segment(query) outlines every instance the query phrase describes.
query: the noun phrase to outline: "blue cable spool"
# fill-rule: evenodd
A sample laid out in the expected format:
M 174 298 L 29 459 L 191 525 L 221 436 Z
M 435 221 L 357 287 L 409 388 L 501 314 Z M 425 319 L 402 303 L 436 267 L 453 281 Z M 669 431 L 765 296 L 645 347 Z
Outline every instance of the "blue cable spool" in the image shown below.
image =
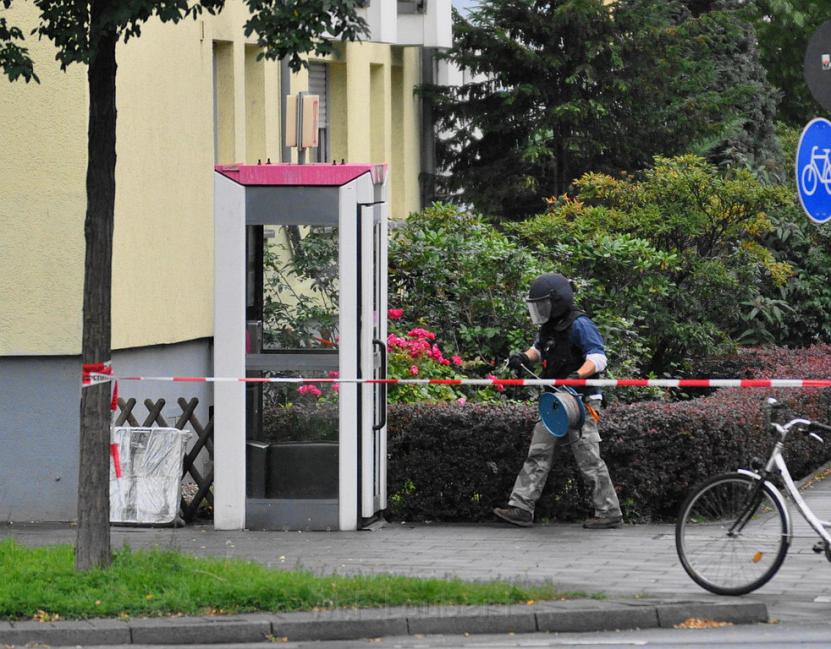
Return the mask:
M 586 410 L 581 397 L 577 392 L 568 387 L 564 387 L 560 392 L 544 392 L 539 398 L 539 411 L 541 420 L 546 429 L 556 438 L 566 437 L 570 428 L 580 429 L 585 424 Z

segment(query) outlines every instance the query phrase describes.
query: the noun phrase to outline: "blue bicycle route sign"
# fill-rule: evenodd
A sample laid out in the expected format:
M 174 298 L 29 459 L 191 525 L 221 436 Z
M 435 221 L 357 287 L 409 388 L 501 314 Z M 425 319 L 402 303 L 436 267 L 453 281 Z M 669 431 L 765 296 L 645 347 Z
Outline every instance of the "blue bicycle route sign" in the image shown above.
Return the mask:
M 825 223 L 831 216 L 831 122 L 823 118 L 816 118 L 808 123 L 802 133 L 797 151 L 796 162 L 796 184 L 802 206 L 811 220 L 818 223 Z

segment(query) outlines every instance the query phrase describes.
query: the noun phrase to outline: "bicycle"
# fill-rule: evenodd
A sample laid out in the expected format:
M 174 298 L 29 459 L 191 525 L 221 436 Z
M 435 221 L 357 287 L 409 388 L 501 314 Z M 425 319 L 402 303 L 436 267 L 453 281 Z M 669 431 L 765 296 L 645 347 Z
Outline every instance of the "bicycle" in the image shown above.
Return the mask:
M 821 147 L 815 146 L 812 149 L 810 161 L 802 170 L 801 179 L 801 186 L 806 195 L 811 196 L 815 193 L 818 183 L 822 184 L 828 194 L 831 194 L 831 158 L 829 155 L 831 149 L 823 148 L 824 155 L 817 154 L 817 150 Z M 822 168 L 818 165 L 822 162 Z
M 831 432 L 831 426 L 798 417 L 785 424 L 774 423 L 772 413 L 784 406 L 771 397 L 767 401 L 769 427 L 779 436 L 765 465 L 758 458 L 751 463 L 751 470 L 745 469 L 713 476 L 696 486 L 683 503 L 676 523 L 675 536 L 677 554 L 687 574 L 704 589 L 719 595 L 742 595 L 760 588 L 774 576 L 784 561 L 791 542 L 793 531 L 789 510 L 774 480 L 781 479 L 785 491 L 795 504 L 800 514 L 821 539 L 813 548 L 816 553 L 823 553 L 831 563 L 831 536 L 826 528 L 831 528 L 831 522 L 819 520 L 802 497 L 789 472 L 782 452 L 790 431 L 799 431 L 819 441 L 824 441 L 817 432 Z

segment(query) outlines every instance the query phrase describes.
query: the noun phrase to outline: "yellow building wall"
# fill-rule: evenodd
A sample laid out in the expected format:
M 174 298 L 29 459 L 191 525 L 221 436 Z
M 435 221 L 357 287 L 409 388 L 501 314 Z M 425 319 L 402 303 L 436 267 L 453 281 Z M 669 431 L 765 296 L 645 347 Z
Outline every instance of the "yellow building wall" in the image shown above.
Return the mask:
M 394 191 L 392 215 L 396 218 L 402 218 L 422 208 L 419 176 L 421 171 L 421 148 L 423 131 L 422 116 L 419 97 L 413 91 L 421 83 L 421 49 L 416 47 L 401 48 L 402 63 L 401 70 L 403 80 L 400 91 L 401 113 L 401 129 L 393 142 L 402 148 L 401 156 L 403 167 L 400 172 L 400 180 Z
M 29 37 L 25 40 L 31 54 L 38 62 L 36 70 L 42 84 L 16 82 L 12 84 L 0 76 L 0 248 L 0 355 L 79 353 L 80 349 L 84 240 L 87 93 L 85 68 L 76 65 L 63 74 L 54 58 L 55 50 L 48 41 Z M 3 12 L 11 24 L 32 25 L 37 9 L 30 3 L 15 3 L 12 11 Z
M 238 0 L 233 0 L 220 15 L 173 25 L 153 21 L 142 28 L 142 36 L 118 48 L 116 201 L 113 263 L 112 346 L 116 349 L 180 342 L 213 335 L 213 166 L 215 162 L 255 162 L 262 157 L 280 161 L 279 63 L 256 59 L 257 49 L 241 35 L 248 9 Z M 80 353 L 84 244 L 87 95 L 85 67 L 73 65 L 67 74 L 59 71 L 49 42 L 27 38 L 42 84 L 0 83 L 0 119 L 6 125 L 0 143 L 0 355 L 59 355 Z M 420 76 L 418 49 L 370 43 L 344 44 L 329 63 L 331 157 L 352 162 L 389 162 L 391 215 L 399 218 L 419 208 L 418 176 L 420 118 L 412 91 Z M 36 11 L 27 3 L 5 15 L 25 28 L 35 24 Z M 293 75 L 292 93 L 307 87 L 307 74 Z
M 421 208 L 418 176 L 420 171 L 421 117 L 418 98 L 413 93 L 421 78 L 420 50 L 416 47 L 401 47 L 375 43 L 346 43 L 337 48 L 334 60 L 329 63 L 329 93 L 332 158 L 352 162 L 388 162 L 390 171 L 389 184 L 390 217 L 402 218 Z

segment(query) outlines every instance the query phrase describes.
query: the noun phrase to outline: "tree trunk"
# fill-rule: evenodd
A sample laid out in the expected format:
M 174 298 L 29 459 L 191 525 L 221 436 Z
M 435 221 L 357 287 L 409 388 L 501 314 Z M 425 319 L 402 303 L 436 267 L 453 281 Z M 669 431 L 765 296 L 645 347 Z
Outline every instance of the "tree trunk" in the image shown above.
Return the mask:
M 85 224 L 86 249 L 83 300 L 82 364 L 110 361 L 111 348 L 111 279 L 115 189 L 116 91 L 116 34 L 100 30 L 100 17 L 109 5 L 109 1 L 93 0 L 91 7 L 91 39 L 94 47 L 88 70 L 89 104 L 88 143 L 88 161 L 86 181 L 87 205 Z M 78 511 L 78 525 L 75 559 L 76 569 L 82 570 L 109 565 L 111 560 L 109 519 L 109 464 L 111 383 L 100 383 L 83 389 L 81 400 Z

